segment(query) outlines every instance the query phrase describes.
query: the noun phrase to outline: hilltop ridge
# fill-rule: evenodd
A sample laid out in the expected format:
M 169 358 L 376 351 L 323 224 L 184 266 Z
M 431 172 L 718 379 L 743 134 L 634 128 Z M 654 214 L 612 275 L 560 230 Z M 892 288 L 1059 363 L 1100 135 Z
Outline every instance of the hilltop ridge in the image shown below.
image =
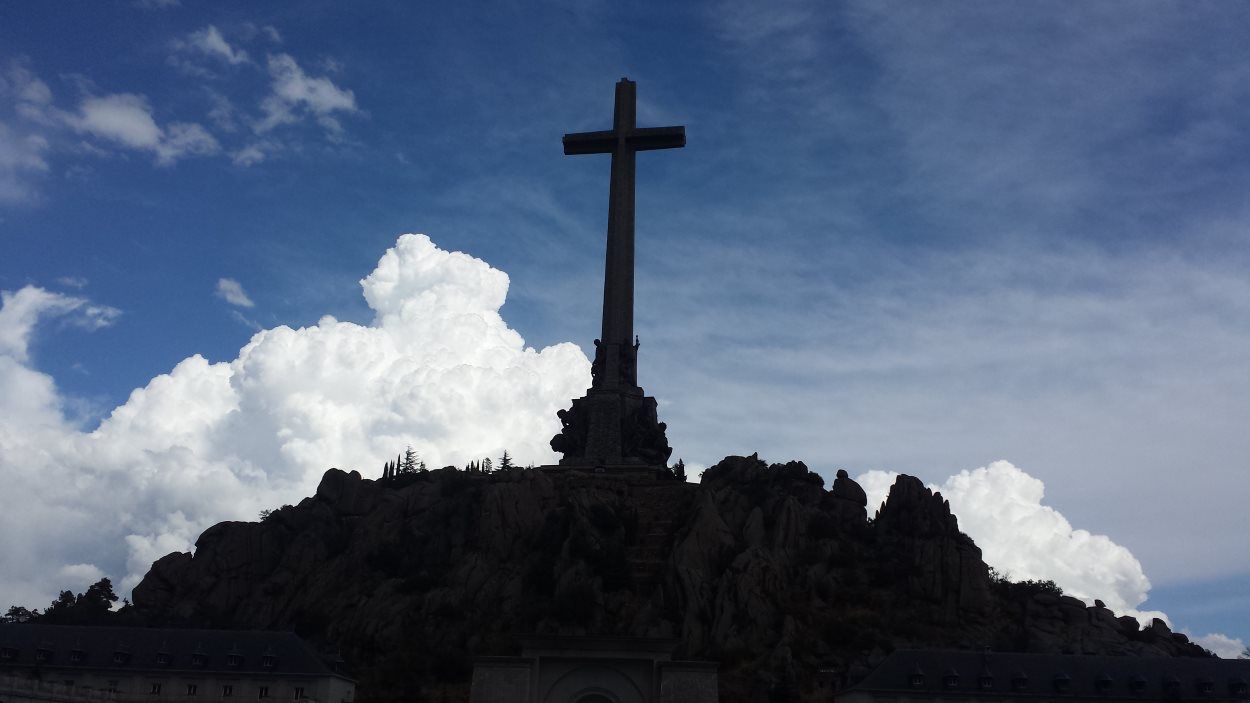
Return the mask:
M 1053 584 L 996 580 L 944 499 L 911 476 L 899 475 L 880 511 L 869 520 L 864 491 L 842 470 L 829 488 L 800 461 L 771 465 L 756 457 L 731 456 L 705 471 L 699 485 L 643 475 L 602 475 L 517 468 L 490 474 L 443 469 L 374 481 L 333 468 L 325 473 L 315 495 L 255 522 L 223 522 L 203 532 L 191 553 L 172 553 L 157 561 L 133 593 L 136 612 L 149 624 L 231 628 L 290 628 L 308 638 L 337 643 L 361 679 L 362 701 L 463 695 L 475 656 L 516 653 L 518 635 L 533 633 L 672 637 L 679 641 L 676 657 L 720 661 L 723 698 L 743 701 L 763 687 L 809 690 L 821 668 L 843 683 L 894 648 L 919 647 L 1141 656 L 1204 656 L 1208 653 L 1159 621 L 1144 629 L 1133 619 L 1061 594 Z

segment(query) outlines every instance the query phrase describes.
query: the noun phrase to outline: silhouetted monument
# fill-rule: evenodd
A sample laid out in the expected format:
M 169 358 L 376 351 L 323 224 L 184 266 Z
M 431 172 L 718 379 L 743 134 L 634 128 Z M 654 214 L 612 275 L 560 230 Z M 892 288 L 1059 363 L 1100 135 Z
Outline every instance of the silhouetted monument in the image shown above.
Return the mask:
M 552 449 L 564 455 L 559 465 L 567 467 L 636 469 L 642 467 L 665 467 L 672 450 L 667 443 L 665 424 L 658 421 L 656 401 L 637 384 L 637 355 L 639 344 L 633 332 L 634 276 L 634 201 L 635 161 L 637 151 L 684 147 L 685 139 L 684 127 L 636 128 L 636 83 L 622 77 L 616 86 L 613 130 L 567 134 L 563 138 L 565 155 L 611 153 L 611 173 L 601 337 L 595 340 L 595 356 L 592 368 L 592 386 L 584 397 L 574 400 L 570 409 L 558 412 L 563 430 L 550 441 Z

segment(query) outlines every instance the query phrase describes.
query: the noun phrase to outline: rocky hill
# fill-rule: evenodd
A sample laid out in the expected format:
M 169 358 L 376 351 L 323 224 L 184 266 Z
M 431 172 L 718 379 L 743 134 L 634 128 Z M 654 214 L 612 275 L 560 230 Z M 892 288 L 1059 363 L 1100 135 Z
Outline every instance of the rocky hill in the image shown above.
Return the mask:
M 994 580 L 973 541 L 961 532 L 946 502 L 913 477 L 899 476 L 882 508 L 869 520 L 864 491 L 841 471 L 831 488 L 799 462 L 769 465 L 754 456 L 728 458 L 704 472 L 700 485 L 644 476 L 610 476 L 514 469 L 489 475 L 446 469 L 376 481 L 334 469 L 326 472 L 314 497 L 276 511 L 260 523 L 226 522 L 204 531 L 193 553 L 172 553 L 157 561 L 133 593 L 136 611 L 150 624 L 292 629 L 316 641 L 337 643 L 361 680 L 361 703 L 378 700 L 465 700 L 474 655 L 517 653 L 517 634 L 554 633 L 678 637 L 677 657 L 721 661 L 723 700 L 812 697 L 818 677 L 843 682 L 890 649 L 903 646 L 1161 656 L 1205 656 L 1205 652 L 1157 621 L 1150 627 L 1060 594 L 1053 584 Z

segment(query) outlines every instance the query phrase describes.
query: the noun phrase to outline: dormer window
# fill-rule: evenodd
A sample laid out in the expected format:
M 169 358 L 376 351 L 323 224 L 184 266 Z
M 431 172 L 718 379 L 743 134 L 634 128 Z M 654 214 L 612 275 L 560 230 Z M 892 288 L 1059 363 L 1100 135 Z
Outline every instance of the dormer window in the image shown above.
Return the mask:
M 0 660 L 7 661 L 15 661 L 18 657 L 18 649 L 11 647 L 2 647 L 0 650 Z
M 1100 694 L 1106 694 L 1110 692 L 1113 684 L 1113 679 L 1107 674 L 1103 672 L 1095 681 L 1095 689 Z
M 194 666 L 201 667 L 205 665 L 207 660 L 207 654 L 200 652 L 196 652 L 191 655 L 191 664 Z
M 1168 676 L 1163 680 L 1162 685 L 1164 692 L 1169 696 L 1179 696 L 1181 689 L 1181 683 L 1179 679 L 1174 676 Z
M 267 669 L 272 669 L 276 664 L 276 657 L 272 655 L 267 655 L 262 656 L 262 666 Z
M 1240 697 L 1246 697 L 1250 691 L 1250 687 L 1244 679 L 1236 678 L 1229 680 L 1229 689 L 1230 695 Z
M 86 652 L 79 648 L 71 650 L 69 659 L 71 663 L 81 663 L 85 661 L 86 657 Z
M 240 654 L 236 654 L 232 653 L 227 656 L 227 665 L 230 667 L 238 667 L 242 665 L 243 658 Z
M 128 651 L 118 649 L 114 651 L 112 659 L 114 664 L 123 665 L 128 663 L 131 655 Z
M 977 682 L 978 688 L 982 690 L 991 690 L 994 686 L 994 677 L 990 674 L 984 673 L 978 678 Z
M 960 679 L 958 672 L 953 669 L 948 669 L 943 676 L 942 681 L 943 688 L 948 689 L 953 689 L 958 688 Z
M 1144 692 L 1146 685 L 1146 681 L 1141 675 L 1135 675 L 1130 681 L 1130 689 L 1132 693 L 1137 694 Z
M 35 650 L 35 660 L 38 662 L 43 662 L 50 661 L 52 657 L 53 651 L 48 647 L 41 646 Z
M 920 688 L 924 687 L 925 675 L 918 665 L 909 678 L 909 684 L 911 688 Z
M 1197 690 L 1202 695 L 1211 695 L 1214 693 L 1215 689 L 1214 681 L 1209 679 L 1200 679 L 1197 683 Z
M 1056 674 L 1053 680 L 1055 690 L 1059 693 L 1065 693 L 1070 689 L 1071 679 L 1066 673 L 1061 672 Z
M 1011 683 L 1011 687 L 1013 691 L 1022 691 L 1028 688 L 1029 684 L 1027 675 L 1022 672 L 1017 672 L 1012 676 Z
M 156 655 L 156 665 L 166 666 L 170 664 L 171 658 L 169 652 L 158 652 Z

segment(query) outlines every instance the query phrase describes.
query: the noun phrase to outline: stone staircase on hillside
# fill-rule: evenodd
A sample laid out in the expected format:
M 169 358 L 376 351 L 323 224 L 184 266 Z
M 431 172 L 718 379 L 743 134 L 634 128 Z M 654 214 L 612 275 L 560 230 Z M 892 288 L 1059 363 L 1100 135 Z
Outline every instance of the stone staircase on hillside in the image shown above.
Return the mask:
M 630 488 L 634 504 L 638 506 L 638 523 L 636 540 L 627 549 L 627 561 L 632 578 L 633 590 L 639 594 L 651 594 L 660 584 L 664 575 L 678 518 L 689 507 L 693 493 L 691 485 L 674 482 L 661 482 L 643 486 L 635 485 Z

